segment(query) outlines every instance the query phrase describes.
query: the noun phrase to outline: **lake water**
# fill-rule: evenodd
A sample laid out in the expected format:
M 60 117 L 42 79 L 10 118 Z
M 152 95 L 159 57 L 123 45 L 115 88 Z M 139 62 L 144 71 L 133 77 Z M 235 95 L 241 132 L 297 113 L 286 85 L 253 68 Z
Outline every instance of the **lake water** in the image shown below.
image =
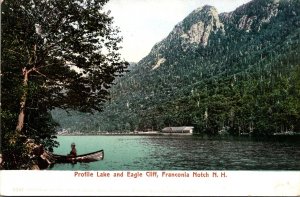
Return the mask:
M 104 160 L 88 163 L 66 164 L 56 164 L 50 170 L 300 170 L 300 142 L 285 142 L 263 141 L 228 139 L 204 139 L 200 137 L 190 136 L 59 136 L 58 139 L 60 146 L 54 149 L 54 153 L 67 155 L 70 151 L 70 144 L 75 141 L 78 154 L 82 154 L 98 150 L 103 149 L 105 154 Z

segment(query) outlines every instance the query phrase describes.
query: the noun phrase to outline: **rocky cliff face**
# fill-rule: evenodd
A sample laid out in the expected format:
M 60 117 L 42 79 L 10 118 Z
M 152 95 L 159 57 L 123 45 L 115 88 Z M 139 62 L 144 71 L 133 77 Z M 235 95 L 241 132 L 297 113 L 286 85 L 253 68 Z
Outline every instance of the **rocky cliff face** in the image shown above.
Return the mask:
M 207 47 L 210 35 L 218 32 L 225 33 L 223 24 L 220 20 L 217 10 L 211 6 L 204 6 L 195 10 L 189 15 L 181 22 L 177 24 L 169 35 L 163 40 L 155 45 L 151 51 L 149 56 L 155 60 L 151 65 L 152 69 L 156 69 L 167 60 L 164 54 L 169 50 L 175 48 L 179 50 L 186 51 L 189 49 L 195 49 L 199 47 Z M 142 64 L 148 64 L 142 60 Z
M 149 55 L 143 59 L 140 63 L 141 66 L 149 65 L 154 70 L 162 66 L 164 62 L 168 61 L 168 57 L 165 56 L 170 50 L 174 52 L 174 48 L 181 53 L 189 50 L 194 51 L 198 49 L 207 47 L 210 39 L 213 35 L 217 34 L 225 36 L 230 34 L 230 31 L 243 32 L 247 33 L 252 32 L 259 32 L 263 26 L 271 22 L 273 18 L 276 18 L 280 11 L 280 0 L 255 0 L 241 6 L 234 11 L 229 13 L 223 13 L 219 14 L 215 7 L 209 6 L 204 6 L 195 10 L 182 21 L 176 25 L 170 34 L 164 39 L 153 47 Z M 296 14 L 295 10 L 292 14 Z M 286 1 L 288 4 L 290 1 Z
M 172 38 L 180 39 L 181 45 L 187 47 L 189 44 L 197 46 L 207 46 L 208 40 L 211 33 L 215 33 L 218 31 L 223 31 L 224 25 L 220 21 L 219 16 L 217 10 L 213 7 L 209 6 L 205 6 L 199 8 L 194 11 L 180 23 L 178 24 L 170 35 L 169 41 L 172 41 Z
M 279 11 L 279 0 L 255 0 L 257 1 L 252 1 L 238 8 L 233 12 L 229 13 L 224 13 L 220 16 L 222 21 L 228 26 L 233 25 L 238 30 L 244 30 L 245 32 L 256 31 L 260 31 L 261 27 L 265 24 L 270 22 L 272 18 L 276 17 Z

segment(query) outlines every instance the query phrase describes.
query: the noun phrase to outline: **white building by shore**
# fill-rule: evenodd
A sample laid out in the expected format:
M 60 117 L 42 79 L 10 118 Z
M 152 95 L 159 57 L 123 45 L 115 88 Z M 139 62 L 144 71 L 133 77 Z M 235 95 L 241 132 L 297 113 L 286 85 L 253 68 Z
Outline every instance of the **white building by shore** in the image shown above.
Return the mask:
M 183 134 L 188 135 L 192 135 L 193 133 L 193 131 L 194 127 L 190 126 L 182 126 L 180 127 L 167 127 L 163 129 L 162 129 L 161 133 L 166 134 L 172 134 L 176 135 L 176 134 L 178 135 Z

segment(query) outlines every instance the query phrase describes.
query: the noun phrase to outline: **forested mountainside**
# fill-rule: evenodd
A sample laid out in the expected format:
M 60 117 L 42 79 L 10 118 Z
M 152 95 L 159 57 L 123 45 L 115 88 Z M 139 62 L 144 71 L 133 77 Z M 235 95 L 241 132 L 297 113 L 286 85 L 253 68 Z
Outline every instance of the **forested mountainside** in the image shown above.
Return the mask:
M 219 14 L 214 7 L 206 6 L 196 9 L 181 22 L 176 25 L 171 33 L 163 40 L 155 45 L 149 54 L 139 62 L 123 77 L 118 79 L 115 86 L 111 90 L 111 101 L 106 105 L 101 113 L 89 114 L 84 114 L 77 112 L 71 112 L 71 116 L 59 109 L 52 112 L 55 119 L 59 121 L 62 128 L 85 131 L 112 131 L 145 130 L 150 129 L 159 130 L 167 126 L 195 126 L 195 132 L 215 134 L 222 130 L 232 134 L 238 134 L 242 132 L 253 132 L 253 134 L 262 135 L 271 134 L 275 132 L 300 131 L 300 0 L 255 0 L 238 8 L 232 12 Z

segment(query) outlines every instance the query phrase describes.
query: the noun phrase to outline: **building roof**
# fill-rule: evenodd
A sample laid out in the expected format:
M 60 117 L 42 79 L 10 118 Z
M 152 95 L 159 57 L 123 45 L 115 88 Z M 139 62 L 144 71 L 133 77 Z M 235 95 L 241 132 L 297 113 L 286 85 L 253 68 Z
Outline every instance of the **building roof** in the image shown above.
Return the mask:
M 161 130 L 164 131 L 170 132 L 185 131 L 189 131 L 194 129 L 194 127 L 190 126 L 183 126 L 179 127 L 167 127 Z

